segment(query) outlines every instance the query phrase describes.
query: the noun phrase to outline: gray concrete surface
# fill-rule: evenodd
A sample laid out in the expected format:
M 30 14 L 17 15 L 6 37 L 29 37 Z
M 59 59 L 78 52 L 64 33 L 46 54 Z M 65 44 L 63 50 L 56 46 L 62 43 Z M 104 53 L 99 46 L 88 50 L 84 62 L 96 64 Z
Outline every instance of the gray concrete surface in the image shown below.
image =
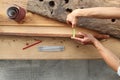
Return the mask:
M 105 64 L 104 61 L 100 60 L 62 60 L 64 61 L 59 60 L 55 61 L 23 61 L 9 61 L 5 60 L 7 61 L 0 61 L 0 80 L 119 80 L 119 78 L 116 73 Z

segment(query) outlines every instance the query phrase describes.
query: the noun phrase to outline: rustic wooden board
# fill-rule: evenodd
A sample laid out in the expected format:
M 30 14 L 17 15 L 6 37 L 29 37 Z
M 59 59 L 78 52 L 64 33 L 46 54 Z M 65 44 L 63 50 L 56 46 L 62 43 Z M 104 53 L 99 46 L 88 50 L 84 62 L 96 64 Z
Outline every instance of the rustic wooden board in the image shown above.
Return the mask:
M 4 59 L 11 60 L 60 60 L 77 59 L 101 59 L 101 58 L 97 51 L 94 47 L 95 46 L 89 45 L 85 45 L 87 46 L 83 45 L 85 46 L 79 44 L 68 38 L 52 38 L 36 37 L 23 37 L 7 36 L 0 36 L 0 45 L 1 43 L 0 50 L 0 60 L 6 60 Z M 120 41 L 119 41 L 115 39 L 109 39 L 106 41 L 102 41 L 102 45 L 103 44 L 109 49 L 113 51 L 116 55 L 120 56 L 120 52 L 119 47 Z M 38 51 L 38 47 L 42 46 L 46 46 L 44 45 L 51 45 L 55 46 L 56 45 L 60 45 L 65 46 L 65 50 L 62 52 L 40 52 Z M 34 46 L 25 50 L 23 50 L 21 49 L 27 45 L 25 44 L 32 44 L 37 41 L 35 40 L 39 40 L 43 41 L 41 43 Z M 113 44 L 110 44 L 111 43 Z
M 51 0 L 53 1 L 49 0 L 28 0 L 28 4 L 27 9 L 32 12 L 48 17 L 59 21 L 66 22 L 66 18 L 67 14 L 68 14 L 72 11 L 79 8 L 83 8 L 100 7 L 120 7 L 120 1 L 118 0 L 91 0 L 93 1 L 89 0 Z M 83 27 L 94 30 L 99 31 L 99 32 L 108 34 L 118 38 L 120 38 L 120 21 L 119 19 L 115 19 L 115 21 L 112 19 L 99 19 L 83 17 L 80 17 L 79 21 L 78 19 L 78 23 L 77 25 L 81 27 Z
M 0 26 L 0 35 L 9 35 L 24 36 L 36 36 L 51 37 L 71 37 L 72 35 L 72 29 L 69 27 L 62 27 L 64 26 L 56 27 L 51 27 L 47 26 L 49 27 L 44 26 L 38 27 L 33 26 L 29 27 L 23 26 Z M 75 28 L 76 30 L 76 36 L 77 36 L 79 31 L 86 33 L 90 33 L 94 35 L 95 36 L 101 36 L 103 35 L 96 32 L 81 28 Z
M 72 30 L 70 26 L 53 20 L 39 16 L 35 14 L 31 13 L 27 13 L 27 16 L 23 22 L 24 23 L 19 24 L 14 21 L 9 19 L 5 13 L 7 8 L 8 7 L 14 3 L 24 7 L 25 9 L 27 0 L 0 0 L 0 36 L 0 45 L 1 43 L 0 50 L 0 59 L 10 59 L 27 60 L 46 59 L 68 59 L 97 59 L 101 58 L 97 51 L 92 45 L 88 45 L 84 46 L 79 44 L 75 42 L 69 38 L 54 38 L 36 37 L 18 37 L 21 36 L 37 36 L 62 37 L 70 37 L 72 34 Z M 119 48 L 120 40 L 111 38 L 107 40 L 102 42 L 107 48 L 113 51 L 116 55 L 120 56 L 120 52 Z M 43 46 L 46 45 L 61 45 L 65 46 L 65 51 L 61 52 L 39 52 L 38 49 L 39 46 Z M 42 43 L 39 44 L 25 50 L 22 50 L 22 48 L 26 46 L 26 42 L 27 43 L 31 44 L 35 42 L 36 38 L 38 40 L 42 40 Z M 101 35 L 93 31 L 81 28 L 76 28 L 77 32 L 81 31 L 84 32 L 91 33 L 95 35 Z M 1 36 L 3 35 L 18 35 L 16 36 Z

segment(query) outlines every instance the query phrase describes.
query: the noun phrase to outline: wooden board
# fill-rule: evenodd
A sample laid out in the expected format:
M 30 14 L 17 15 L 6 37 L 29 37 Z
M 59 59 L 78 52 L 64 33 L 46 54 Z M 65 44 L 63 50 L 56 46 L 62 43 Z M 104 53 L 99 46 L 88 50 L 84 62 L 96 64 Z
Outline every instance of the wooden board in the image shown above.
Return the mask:
M 64 26 L 58 27 L 48 27 L 50 26 L 46 27 L 47 26 L 41 27 L 43 26 L 39 27 L 31 26 L 32 27 L 20 26 L 0 26 L 0 35 L 9 35 L 24 36 L 36 36 L 51 37 L 71 37 L 72 35 L 72 31 L 71 27 L 62 27 Z M 76 36 L 77 36 L 79 31 L 86 33 L 90 33 L 96 36 L 101 36 L 103 35 L 96 32 L 81 28 L 75 28 L 76 30 Z
M 0 45 L 1 43 L 0 50 L 0 60 L 5 60 L 3 59 L 12 60 L 60 60 L 77 59 L 101 59 L 101 58 L 97 51 L 94 47 L 95 46 L 89 45 L 82 45 L 78 44 L 72 40 L 68 38 L 52 38 L 36 37 L 23 37 L 7 36 L 0 36 Z M 120 56 L 120 52 L 119 47 L 120 42 L 118 40 L 114 39 L 108 39 L 110 40 L 102 41 L 102 42 L 106 47 L 113 51 L 116 55 Z M 38 47 L 42 46 L 46 46 L 44 45 L 60 45 L 65 46 L 65 50 L 62 52 L 40 52 L 38 51 Z M 27 45 L 25 44 L 31 44 L 37 41 L 34 40 L 39 40 L 43 41 L 41 43 L 34 46 L 25 50 L 23 50 L 21 49 Z M 115 44 L 110 44 L 110 43 L 114 43 Z
M 1 46 L 0 47 L 0 59 L 13 59 L 24 60 L 47 59 L 45 60 L 52 59 L 92 59 L 97 59 L 101 58 L 97 51 L 92 45 L 88 45 L 84 46 L 79 44 L 75 42 L 69 38 L 54 38 L 36 37 L 18 37 L 21 36 L 34 36 L 59 37 L 70 37 L 72 34 L 72 30 L 70 26 L 50 19 L 39 16 L 35 14 L 29 13 L 27 13 L 27 16 L 23 22 L 24 23 L 19 24 L 14 21 L 9 19 L 5 14 L 6 9 L 12 4 L 15 3 L 20 5 L 24 7 L 26 7 L 26 1 L 28 0 L 0 0 L 0 12 L 1 10 L 0 17 L 0 34 L 3 35 L 18 35 L 16 36 L 0 36 L 0 42 Z M 113 51 L 116 55 L 120 56 L 120 49 L 119 51 L 120 40 L 111 38 L 106 41 L 101 42 L 109 49 Z M 38 49 L 39 46 L 43 46 L 46 45 L 61 45 L 65 46 L 65 51 L 61 52 L 39 52 Z M 27 43 L 31 44 L 35 42 L 35 38 L 36 39 L 42 40 L 42 43 L 39 44 L 25 50 L 22 50 L 22 48 L 26 46 L 26 42 Z M 81 31 L 84 32 L 91 33 L 95 35 L 101 35 L 93 31 L 81 28 L 76 28 L 77 32 Z

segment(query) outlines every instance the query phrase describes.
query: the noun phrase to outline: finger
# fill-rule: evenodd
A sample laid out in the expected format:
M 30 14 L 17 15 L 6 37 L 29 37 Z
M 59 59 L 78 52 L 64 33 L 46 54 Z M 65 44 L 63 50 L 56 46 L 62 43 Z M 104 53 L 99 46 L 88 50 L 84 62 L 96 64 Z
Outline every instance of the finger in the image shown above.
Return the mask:
M 84 33 L 82 32 L 77 33 L 80 35 L 84 35 Z
M 78 34 L 80 38 L 82 38 L 87 35 L 82 32 L 79 32 Z
M 76 19 L 73 19 L 72 24 L 72 28 L 76 27 Z
M 109 35 L 95 35 L 96 38 L 101 39 L 106 39 L 110 37 Z
M 79 40 L 74 39 L 74 41 L 80 44 L 84 45 L 84 43 Z M 72 37 L 71 36 L 71 38 L 72 38 Z
M 73 23 L 72 26 L 73 29 L 75 27 Z
M 66 20 L 67 24 L 69 24 L 69 20 Z
M 71 23 L 68 19 L 67 22 L 66 20 L 67 24 L 71 25 Z
M 72 28 L 76 27 L 76 23 L 72 23 Z
M 103 35 L 103 38 L 109 38 L 111 36 L 107 35 Z
M 66 20 L 67 25 L 69 23 L 67 19 Z
M 70 38 L 78 41 L 83 42 L 83 39 L 82 38 L 72 37 Z

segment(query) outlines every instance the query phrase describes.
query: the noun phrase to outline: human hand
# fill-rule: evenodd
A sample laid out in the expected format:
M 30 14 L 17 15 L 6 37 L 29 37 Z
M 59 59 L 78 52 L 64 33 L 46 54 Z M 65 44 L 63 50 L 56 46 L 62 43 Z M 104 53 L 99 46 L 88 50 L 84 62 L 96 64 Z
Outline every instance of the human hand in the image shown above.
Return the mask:
M 72 37 L 70 38 L 76 40 L 76 41 L 81 43 L 82 44 L 86 45 L 87 44 L 93 44 L 97 39 L 95 38 L 104 39 L 109 38 L 109 35 L 95 36 L 95 37 L 91 34 L 87 34 L 80 32 L 78 33 L 78 37 Z
M 80 12 L 80 9 L 77 9 L 75 10 L 69 14 L 67 16 L 66 22 L 71 25 L 72 25 L 72 27 L 73 29 L 76 25 L 78 18 L 77 14 L 78 16 L 78 12 Z

